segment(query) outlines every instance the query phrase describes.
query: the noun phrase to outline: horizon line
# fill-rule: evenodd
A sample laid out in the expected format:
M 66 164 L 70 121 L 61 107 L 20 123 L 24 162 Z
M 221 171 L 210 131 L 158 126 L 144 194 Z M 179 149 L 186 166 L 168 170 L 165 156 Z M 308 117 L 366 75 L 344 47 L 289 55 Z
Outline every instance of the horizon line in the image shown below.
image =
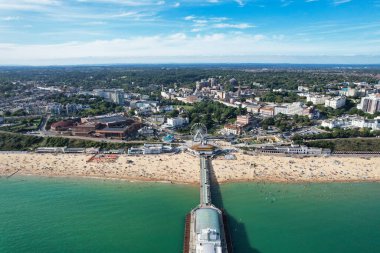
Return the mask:
M 245 65 L 303 65 L 310 66 L 314 65 L 321 66 L 380 66 L 380 62 L 378 63 L 302 63 L 280 62 L 267 62 L 269 63 L 261 62 L 173 62 L 151 63 L 141 63 L 135 62 L 137 63 L 100 63 L 78 64 L 40 64 L 0 64 L 0 68 L 9 67 L 83 67 L 100 66 L 98 67 L 105 66 L 138 66 L 149 65 L 153 66 L 168 65 Z

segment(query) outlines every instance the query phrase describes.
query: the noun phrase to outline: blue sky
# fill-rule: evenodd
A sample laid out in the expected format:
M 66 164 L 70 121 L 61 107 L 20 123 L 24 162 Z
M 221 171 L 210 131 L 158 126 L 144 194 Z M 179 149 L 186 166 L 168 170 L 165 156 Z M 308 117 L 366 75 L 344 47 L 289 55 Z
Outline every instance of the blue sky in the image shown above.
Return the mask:
M 380 0 L 214 0 L 139 0 L 0 0 L 0 65 L 33 65 L 121 63 L 237 62 L 325 63 L 380 63 Z

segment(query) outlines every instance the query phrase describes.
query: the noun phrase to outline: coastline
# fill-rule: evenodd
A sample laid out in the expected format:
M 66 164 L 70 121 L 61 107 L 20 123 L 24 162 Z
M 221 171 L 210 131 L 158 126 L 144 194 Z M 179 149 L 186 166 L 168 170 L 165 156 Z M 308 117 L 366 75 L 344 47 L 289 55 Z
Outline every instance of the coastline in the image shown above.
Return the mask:
M 107 177 L 85 176 L 73 176 L 47 175 L 25 174 L 17 174 L 11 177 L 12 178 L 33 178 L 58 179 L 87 180 L 112 181 L 128 182 L 133 183 L 148 183 L 167 184 L 182 185 L 195 186 L 199 185 L 196 183 L 192 183 L 177 181 L 162 180 L 158 179 L 151 178 L 142 178 L 134 179 L 136 178 L 111 177 Z M 0 174 L 0 179 L 9 179 L 5 176 Z
M 19 170 L 14 176 L 33 176 L 51 178 L 76 178 L 108 180 L 117 180 L 135 182 L 150 182 L 197 185 L 199 180 L 198 159 L 185 153 L 170 155 L 166 154 L 143 156 L 133 156 L 121 155 L 115 162 L 103 163 L 92 163 L 85 162 L 92 156 L 83 154 L 46 154 L 24 153 L 0 153 L 0 177 L 7 177 Z M 380 182 L 380 157 L 302 157 L 254 156 L 236 153 L 237 160 L 226 160 L 220 157 L 213 160 L 212 165 L 219 184 L 239 182 L 287 183 L 317 183 L 340 182 Z
M 165 184 L 182 185 L 193 186 L 198 187 L 199 183 L 192 183 L 180 181 L 173 181 L 156 179 L 140 178 L 139 179 L 129 178 L 100 177 L 92 176 L 61 176 L 57 175 L 53 176 L 30 174 L 17 174 L 11 178 L 25 178 L 32 177 L 36 178 L 55 179 L 62 179 L 85 180 L 90 180 L 115 181 L 135 183 L 150 183 Z M 366 179 L 338 180 L 340 179 L 332 180 L 325 180 L 321 179 L 317 180 L 293 180 L 295 181 L 267 178 L 269 179 L 241 179 L 229 180 L 218 182 L 219 185 L 238 183 L 259 183 L 268 184 L 272 183 L 291 184 L 312 184 L 335 183 L 380 183 L 380 179 Z M 0 175 L 0 179 L 7 179 L 5 175 Z

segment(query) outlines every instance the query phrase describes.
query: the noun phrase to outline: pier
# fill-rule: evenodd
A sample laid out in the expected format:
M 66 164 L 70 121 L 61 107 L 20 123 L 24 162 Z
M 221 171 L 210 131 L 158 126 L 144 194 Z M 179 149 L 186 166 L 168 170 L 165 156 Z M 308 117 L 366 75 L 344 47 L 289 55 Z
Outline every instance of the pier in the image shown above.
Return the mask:
M 212 204 L 211 192 L 210 169 L 210 165 L 211 161 L 209 157 L 205 155 L 200 155 L 200 204 L 195 208 L 186 216 L 184 242 L 183 253 L 231 253 L 232 249 L 230 240 L 226 241 L 228 233 L 227 226 L 227 220 L 223 212 Z

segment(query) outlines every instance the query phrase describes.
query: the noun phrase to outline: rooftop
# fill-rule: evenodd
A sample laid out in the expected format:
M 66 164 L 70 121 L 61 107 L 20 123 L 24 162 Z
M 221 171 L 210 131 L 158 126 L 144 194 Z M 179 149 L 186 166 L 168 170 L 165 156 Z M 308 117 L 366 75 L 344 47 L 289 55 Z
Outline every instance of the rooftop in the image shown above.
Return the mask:
M 202 230 L 207 229 L 211 229 L 216 230 L 217 233 L 220 234 L 220 229 L 219 214 L 217 210 L 218 209 L 210 208 L 200 208 L 195 211 L 196 227 L 196 233 L 198 234 L 202 232 Z
M 122 122 L 127 120 L 127 118 L 123 116 L 109 116 L 111 117 L 98 118 L 94 120 L 101 123 L 103 123 L 118 122 Z
M 100 132 L 113 132 L 111 133 L 118 132 L 122 133 L 125 132 L 127 129 L 127 127 L 121 128 L 110 128 L 109 127 L 99 130 L 96 131 Z

